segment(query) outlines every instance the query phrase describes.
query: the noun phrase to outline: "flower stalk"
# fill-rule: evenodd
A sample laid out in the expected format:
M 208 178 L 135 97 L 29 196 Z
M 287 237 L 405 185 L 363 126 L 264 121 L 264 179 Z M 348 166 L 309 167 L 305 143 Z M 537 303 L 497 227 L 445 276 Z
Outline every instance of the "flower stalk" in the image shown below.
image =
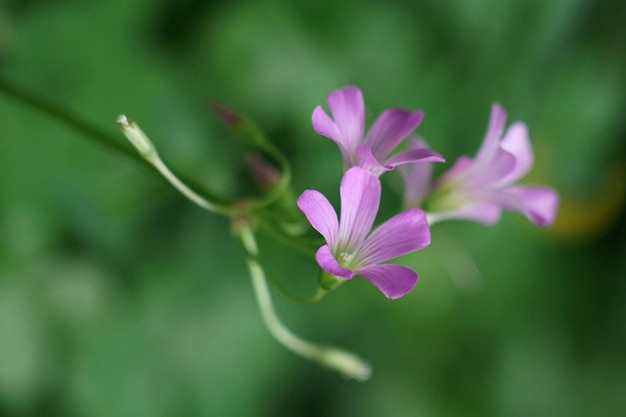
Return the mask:
M 257 260 L 258 250 L 253 232 L 248 224 L 238 225 L 238 234 L 248 254 L 246 261 L 249 269 L 255 294 L 263 322 L 272 336 L 285 347 L 301 357 L 311 360 L 338 372 L 345 377 L 362 382 L 368 380 L 371 375 L 371 366 L 355 354 L 334 347 L 315 344 L 301 338 L 289 330 L 280 320 L 274 308 L 264 271 Z
M 230 208 L 218 205 L 211 202 L 193 190 L 178 178 L 161 159 L 153 143 L 148 137 L 134 121 L 129 119 L 124 115 L 120 115 L 117 120 L 122 132 L 133 146 L 135 147 L 140 156 L 156 169 L 170 184 L 188 199 L 199 207 L 211 212 L 227 214 L 231 212 Z

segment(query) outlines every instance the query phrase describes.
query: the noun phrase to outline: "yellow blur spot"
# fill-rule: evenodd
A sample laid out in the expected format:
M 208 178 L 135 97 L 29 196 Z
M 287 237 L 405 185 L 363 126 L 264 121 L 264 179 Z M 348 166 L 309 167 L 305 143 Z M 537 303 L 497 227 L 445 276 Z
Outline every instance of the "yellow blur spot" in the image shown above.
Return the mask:
M 550 232 L 556 236 L 570 240 L 585 240 L 593 238 L 602 234 L 608 230 L 616 220 L 623 207 L 626 194 L 626 167 L 622 163 L 612 169 L 608 174 L 605 181 L 594 190 L 584 195 L 561 195 L 561 200 L 556 219 L 551 228 Z

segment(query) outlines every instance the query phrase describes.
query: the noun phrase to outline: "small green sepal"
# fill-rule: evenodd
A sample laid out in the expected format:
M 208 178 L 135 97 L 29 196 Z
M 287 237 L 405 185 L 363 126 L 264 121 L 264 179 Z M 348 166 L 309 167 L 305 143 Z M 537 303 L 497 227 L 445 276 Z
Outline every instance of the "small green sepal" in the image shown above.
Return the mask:
M 332 291 L 343 283 L 345 279 L 338 277 L 323 270 L 320 270 L 319 279 L 319 286 L 323 289 L 327 291 Z

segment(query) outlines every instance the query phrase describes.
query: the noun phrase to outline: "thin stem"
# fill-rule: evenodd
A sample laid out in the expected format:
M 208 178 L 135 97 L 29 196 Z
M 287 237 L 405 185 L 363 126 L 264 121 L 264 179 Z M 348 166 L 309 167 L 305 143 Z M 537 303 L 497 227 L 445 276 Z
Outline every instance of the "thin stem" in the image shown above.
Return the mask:
M 139 154 L 112 135 L 94 126 L 80 117 L 52 102 L 44 99 L 17 86 L 0 77 L 0 91 L 10 98 L 40 113 L 50 117 L 60 123 L 81 134 L 94 140 L 100 144 L 142 163 L 149 162 L 142 158 Z M 192 180 L 178 174 L 179 181 L 184 182 L 197 190 L 196 194 L 200 194 L 209 199 L 215 202 L 214 205 L 227 206 L 227 202 L 209 192 Z M 219 212 L 224 213 L 225 209 Z
M 316 238 L 312 239 L 303 237 L 286 232 L 280 223 L 276 222 L 267 215 L 267 211 L 257 211 L 255 217 L 258 226 L 274 238 L 279 240 L 291 246 L 309 257 L 314 257 L 318 248 L 324 244 L 321 240 Z
M 97 141 L 101 144 L 132 158 L 143 162 L 142 158 L 115 137 L 97 128 L 74 114 L 68 110 L 62 109 L 56 104 L 52 103 L 24 90 L 5 80 L 0 77 L 0 91 L 4 93 L 9 97 L 43 114 L 48 116 L 80 133 Z
M 231 213 L 231 209 L 226 206 L 220 206 L 213 204 L 190 188 L 177 177 L 167 166 L 157 154 L 155 157 L 150 159 L 149 161 L 160 174 L 175 188 L 191 201 L 200 207 L 209 211 L 227 215 Z
M 134 121 L 130 120 L 124 115 L 120 115 L 117 120 L 120 125 L 121 131 L 135 148 L 140 156 L 149 163 L 175 188 L 191 201 L 195 204 L 209 211 L 227 215 L 231 215 L 234 206 L 217 201 L 214 203 L 207 198 L 200 195 L 189 187 L 174 174 L 161 159 L 155 146 L 149 138 Z
M 293 333 L 283 325 L 275 312 L 264 272 L 257 260 L 258 251 L 254 236 L 249 226 L 241 226 L 240 235 L 243 243 L 250 256 L 246 259 L 252 279 L 253 286 L 263 321 L 270 333 L 284 346 L 296 354 L 319 363 L 338 372 L 346 377 L 355 379 L 359 381 L 366 381 L 371 375 L 371 366 L 352 353 L 332 347 L 317 345 L 303 339 Z
M 270 274 L 266 274 L 269 282 L 273 287 L 277 289 L 279 293 L 292 301 L 303 304 L 313 304 L 319 302 L 329 291 L 318 285 L 316 292 L 312 295 L 307 297 L 295 295 L 288 290 L 274 277 Z

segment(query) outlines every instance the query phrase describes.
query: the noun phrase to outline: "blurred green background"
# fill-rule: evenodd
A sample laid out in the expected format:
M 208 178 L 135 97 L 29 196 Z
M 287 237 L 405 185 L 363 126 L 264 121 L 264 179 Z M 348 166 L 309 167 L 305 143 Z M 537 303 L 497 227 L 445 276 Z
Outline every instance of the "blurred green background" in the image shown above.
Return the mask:
M 363 384 L 349 381 L 291 354 L 270 337 L 260 320 L 239 244 L 231 238 L 228 219 L 202 212 L 174 191 L 152 171 L 4 95 L 0 94 L 0 416 L 622 416 L 626 409 L 626 229 L 624 202 L 626 178 L 626 3 L 618 1 L 536 0 L 503 2 L 495 0 L 214 2 L 197 0 L 124 1 L 38 0 L 0 1 L 0 76 L 119 136 L 114 120 L 122 111 L 138 121 L 155 142 L 168 163 L 226 197 L 243 196 L 248 190 L 238 143 L 206 108 L 212 98 L 254 118 L 293 162 L 295 192 L 316 188 L 337 202 L 341 159 L 334 143 L 313 133 L 309 115 L 330 90 L 352 83 L 363 90 L 370 120 L 386 107 L 423 108 L 427 115 L 417 131 L 451 162 L 462 154 L 473 154 L 483 137 L 492 100 L 500 100 L 512 120 L 528 122 L 537 162 L 527 181 L 554 185 L 563 199 L 556 224 L 550 230 L 537 229 L 518 214 L 507 213 L 495 228 L 455 221 L 433 227 L 433 245 L 403 260 L 421 275 L 411 294 L 391 302 L 363 279 L 354 279 L 312 307 L 295 304 L 275 294 L 277 307 L 286 324 L 304 337 L 354 350 L 374 364 L 373 379 Z M 295 293 L 310 294 L 316 286 L 316 263 L 268 237 L 261 237 L 261 250 L 272 273 Z M 391 214 L 399 200 L 397 178 L 389 174 L 384 188 L 384 215 Z

